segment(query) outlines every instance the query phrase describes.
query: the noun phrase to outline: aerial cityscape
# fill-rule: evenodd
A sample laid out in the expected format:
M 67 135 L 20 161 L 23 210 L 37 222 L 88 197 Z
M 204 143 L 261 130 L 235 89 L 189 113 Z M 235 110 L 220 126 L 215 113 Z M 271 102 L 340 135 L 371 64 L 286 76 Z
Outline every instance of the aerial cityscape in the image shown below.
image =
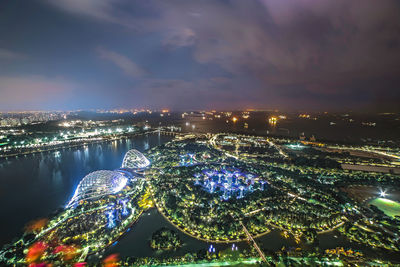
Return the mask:
M 394 0 L 370 1 L 255 0 L 203 1 L 169 0 L 164 1 L 92 0 L 72 1 L 68 0 L 5 0 L 0 5 L 0 191 L 2 218 L 0 232 L 0 266 L 48 267 L 53 266 L 172 266 L 195 267 L 236 266 L 400 266 L 400 3 Z

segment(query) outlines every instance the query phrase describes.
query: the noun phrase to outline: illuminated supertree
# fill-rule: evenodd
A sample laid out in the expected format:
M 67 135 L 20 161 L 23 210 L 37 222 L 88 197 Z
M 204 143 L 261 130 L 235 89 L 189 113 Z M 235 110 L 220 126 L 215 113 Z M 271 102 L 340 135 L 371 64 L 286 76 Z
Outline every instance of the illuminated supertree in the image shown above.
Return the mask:
M 129 213 L 127 208 L 126 205 L 128 200 L 124 199 L 126 200 L 121 200 L 121 204 L 123 205 L 122 211 L 122 215 L 125 216 L 129 214 L 127 213 Z
M 185 156 L 184 155 L 180 155 L 180 164 L 181 166 L 185 165 Z
M 207 187 L 209 182 L 209 178 L 210 177 L 206 176 L 204 178 L 204 186 Z
M 237 185 L 238 185 L 240 174 L 239 172 L 235 172 L 234 177 L 234 184 Z
M 243 198 L 243 194 L 244 186 L 239 186 L 240 193 L 238 198 Z
M 237 251 L 238 249 L 238 247 L 234 244 L 232 244 L 232 251 Z
M 254 181 L 255 175 L 251 174 L 243 174 L 240 170 L 233 167 L 228 167 L 223 169 L 217 170 L 212 170 L 208 169 L 202 171 L 204 175 L 204 181 L 202 184 L 203 189 L 211 193 L 222 193 L 221 199 L 227 200 L 234 196 L 238 199 L 242 198 L 249 192 L 253 191 L 255 180 Z M 194 177 L 199 177 L 199 175 L 195 173 Z M 197 183 L 197 179 L 195 184 L 201 184 Z
M 200 184 L 199 179 L 201 175 L 198 173 L 197 173 L 194 175 L 196 179 L 195 185 L 199 185 Z
M 250 174 L 247 174 L 246 177 L 247 177 L 246 182 L 247 186 L 248 184 L 248 188 L 251 192 L 253 187 L 254 181 L 254 175 Z
M 115 227 L 114 214 L 113 210 L 109 211 L 107 213 L 108 221 L 108 225 L 107 223 L 108 228 L 112 228 Z
M 218 173 L 218 181 L 219 185 L 221 182 L 221 177 L 224 175 L 222 173 Z
M 260 186 L 261 191 L 264 191 L 264 185 L 266 182 L 262 180 L 261 182 L 260 180 L 261 188 Z
M 214 248 L 212 244 L 211 244 L 208 250 L 209 253 L 215 253 L 215 246 Z
M 229 183 L 233 182 L 232 181 L 233 174 L 229 172 L 225 175 L 225 180 Z
M 193 164 L 194 154 L 188 154 L 190 158 L 190 164 Z
M 224 195 L 223 197 L 226 201 L 229 197 L 228 194 L 229 188 L 229 184 L 228 183 L 224 183 Z
M 212 181 L 210 183 L 210 192 L 213 193 L 215 188 L 215 183 L 216 182 Z

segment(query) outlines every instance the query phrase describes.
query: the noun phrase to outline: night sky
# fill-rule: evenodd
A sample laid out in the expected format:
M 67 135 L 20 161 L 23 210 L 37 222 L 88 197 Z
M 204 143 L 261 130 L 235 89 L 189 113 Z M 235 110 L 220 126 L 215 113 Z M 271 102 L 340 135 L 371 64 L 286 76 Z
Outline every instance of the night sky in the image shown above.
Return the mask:
M 284 110 L 333 110 L 400 111 L 400 1 L 372 0 L 241 0 L 231 1 L 145 0 L 141 1 L 123 0 L 2 0 L 0 4 L 0 110 L 27 110 L 115 108 L 169 108 L 173 110 L 194 109 L 215 109 L 276 108 Z

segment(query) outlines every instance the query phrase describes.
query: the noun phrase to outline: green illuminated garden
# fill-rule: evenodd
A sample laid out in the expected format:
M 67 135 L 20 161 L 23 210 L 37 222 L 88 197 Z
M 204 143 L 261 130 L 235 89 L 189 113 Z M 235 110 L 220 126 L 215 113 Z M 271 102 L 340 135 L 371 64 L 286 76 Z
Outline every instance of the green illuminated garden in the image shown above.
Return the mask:
M 47 252 L 38 259 L 59 263 L 72 264 L 115 244 L 130 230 L 135 231 L 135 223 L 145 211 L 155 208 L 175 230 L 162 228 L 152 234 L 149 245 L 154 251 L 178 251 L 184 244 L 177 233 L 182 233 L 195 239 L 212 244 L 232 245 L 231 249 L 215 252 L 215 247 L 210 246 L 209 251 L 195 254 L 187 254 L 183 257 L 164 259 L 144 258 L 125 262 L 130 264 L 167 263 L 173 262 L 186 263 L 201 261 L 245 261 L 255 257 L 260 262 L 271 260 L 278 255 L 287 255 L 286 247 L 276 252 L 264 248 L 261 239 L 278 231 L 280 238 L 294 241 L 291 255 L 298 257 L 312 255 L 331 260 L 363 262 L 399 252 L 400 212 L 400 202 L 388 199 L 385 192 L 377 190 L 377 185 L 393 188 L 399 183 L 398 176 L 391 174 L 382 174 L 343 170 L 338 163 L 350 154 L 331 152 L 320 144 L 301 144 L 283 139 L 272 139 L 263 137 L 219 134 L 213 135 L 183 135 L 166 144 L 150 149 L 143 154 L 133 149 L 126 154 L 121 168 L 117 170 L 95 172 L 86 176 L 79 185 L 74 195 L 65 208 L 49 221 L 25 234 L 25 238 L 11 246 L 3 255 L 16 255 L 7 262 L 29 263 L 38 261 L 29 257 L 29 251 L 33 248 Z M 337 235 L 347 240 L 350 248 L 334 247 L 323 250 L 318 250 L 320 237 L 327 234 Z M 236 243 L 247 243 L 251 250 L 237 252 Z M 68 259 L 53 254 L 62 248 L 68 251 L 61 255 L 71 255 Z M 370 259 L 366 254 L 372 250 L 375 257 Z
M 400 203 L 398 202 L 393 201 L 389 199 L 381 198 L 376 198 L 369 202 L 370 205 L 373 205 L 377 207 L 381 210 L 387 215 L 391 217 L 400 216 Z

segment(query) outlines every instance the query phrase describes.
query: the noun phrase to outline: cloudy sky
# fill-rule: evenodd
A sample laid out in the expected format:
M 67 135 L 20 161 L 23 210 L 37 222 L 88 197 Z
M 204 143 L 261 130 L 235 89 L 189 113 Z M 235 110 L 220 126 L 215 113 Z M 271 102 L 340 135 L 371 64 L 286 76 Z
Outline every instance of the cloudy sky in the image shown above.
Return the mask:
M 303 109 L 391 111 L 400 110 L 400 2 L 396 0 L 237 0 L 233 1 L 143 0 L 3 0 L 0 4 L 0 110 L 43 109 L 82 109 L 127 107 L 138 108 L 207 109 L 273 108 L 297 110 Z

